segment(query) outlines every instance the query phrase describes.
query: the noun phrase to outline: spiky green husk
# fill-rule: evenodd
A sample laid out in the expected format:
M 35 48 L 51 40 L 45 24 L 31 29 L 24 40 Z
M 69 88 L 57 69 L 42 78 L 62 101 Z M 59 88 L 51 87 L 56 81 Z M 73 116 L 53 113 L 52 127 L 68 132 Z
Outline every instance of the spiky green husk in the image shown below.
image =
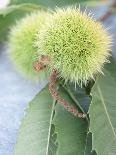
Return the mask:
M 29 15 L 28 15 L 16 23 L 16 24 L 12 29 L 9 36 L 9 55 L 12 60 L 16 66 L 17 69 L 25 75 L 30 78 L 36 79 L 41 78 L 41 79 L 45 78 L 45 73 L 44 71 L 40 71 L 38 74 L 34 69 L 33 64 L 40 55 L 39 51 L 38 53 L 37 51 L 37 47 L 34 46 L 34 44 L 37 32 L 39 31 L 48 13 L 42 12 L 35 12 Z
M 87 80 L 93 79 L 97 72 L 102 72 L 102 67 L 105 62 L 107 62 L 107 57 L 109 56 L 110 38 L 108 34 L 101 24 L 92 19 L 89 15 L 83 13 L 78 9 L 72 8 L 70 7 L 66 9 L 57 9 L 49 21 L 43 26 L 42 30 L 38 32 L 37 43 L 39 50 L 40 50 L 45 54 L 49 55 L 51 59 L 50 67 L 52 71 L 52 69 L 56 69 L 59 71 L 59 75 L 65 79 L 66 81 L 70 80 L 69 81 L 77 83 L 81 82 L 87 83 Z

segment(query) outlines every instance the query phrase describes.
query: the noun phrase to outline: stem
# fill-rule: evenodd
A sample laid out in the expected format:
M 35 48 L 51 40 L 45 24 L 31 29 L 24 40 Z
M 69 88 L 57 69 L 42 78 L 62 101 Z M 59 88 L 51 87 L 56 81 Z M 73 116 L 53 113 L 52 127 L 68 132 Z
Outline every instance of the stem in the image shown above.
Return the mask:
M 73 115 L 80 118 L 86 118 L 87 117 L 85 113 L 80 113 L 77 108 L 71 105 L 69 105 L 69 103 L 67 101 L 60 97 L 60 96 L 57 90 L 56 89 L 56 84 L 55 86 L 56 82 L 56 81 L 58 73 L 56 70 L 53 70 L 53 71 L 49 78 L 48 77 L 49 84 L 48 82 L 49 88 L 49 90 L 53 98 L 60 104 L 69 112 Z
M 104 22 L 108 17 L 112 15 L 114 7 L 115 9 L 116 7 L 116 1 L 114 1 L 110 7 L 110 9 L 99 18 L 98 21 Z
M 113 11 L 109 10 L 99 18 L 98 21 L 100 21 L 104 22 L 112 13 L 112 12 Z

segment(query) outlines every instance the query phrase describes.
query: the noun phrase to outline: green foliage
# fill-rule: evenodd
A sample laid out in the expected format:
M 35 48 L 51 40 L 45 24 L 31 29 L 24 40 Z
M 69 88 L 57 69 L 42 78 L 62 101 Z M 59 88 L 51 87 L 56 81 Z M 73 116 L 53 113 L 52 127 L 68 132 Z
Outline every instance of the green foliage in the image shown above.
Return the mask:
M 4 17 L 10 13 L 17 10 L 24 11 L 28 11 L 26 12 L 30 11 L 28 12 L 32 11 L 37 10 L 35 11 L 41 10 L 46 11 L 47 9 L 38 5 L 33 4 L 29 3 L 22 3 L 24 4 L 16 5 L 11 5 L 6 8 L 0 10 L 0 15 L 3 15 Z
M 107 62 L 107 58 L 109 54 L 110 40 L 110 38 L 106 31 L 103 28 L 101 24 L 91 19 L 91 17 L 82 12 L 81 13 L 79 9 L 77 9 L 69 7 L 66 9 L 57 9 L 56 11 L 51 18 L 43 27 L 40 31 L 39 31 L 37 40 L 38 39 L 37 43 L 39 50 L 40 48 L 44 55 L 45 54 L 49 55 L 52 61 L 51 62 L 49 66 L 50 66 L 51 70 L 54 68 L 59 71 L 59 76 L 60 76 L 66 80 L 64 81 L 70 81 L 76 83 L 84 82 L 86 85 L 87 81 L 87 80 L 94 79 L 95 75 L 99 72 L 102 72 L 102 67 L 105 62 Z
M 81 111 L 84 111 L 82 112 L 87 113 L 91 102 L 91 98 L 90 94 L 87 93 L 85 87 L 83 86 L 84 87 L 79 87 L 76 83 L 76 87 L 73 83 L 68 83 L 67 85 L 66 83 L 66 88 L 69 94 L 75 102 L 76 103 L 79 108 L 80 106 Z
M 86 141 L 85 154 L 83 155 L 97 155 L 95 151 L 96 150 L 92 151 L 92 134 L 90 133 L 88 133 L 86 137 Z
M 112 55 L 109 60 L 110 62 L 110 63 L 105 65 L 105 69 L 109 71 L 110 74 L 114 79 L 116 82 L 116 62 L 115 57 L 114 59 Z
M 68 5 L 76 4 L 88 1 L 86 0 L 12 0 L 13 5 L 14 4 L 27 3 L 33 3 L 45 6 L 45 7 L 54 8 L 57 6 L 58 7 L 60 7 Z
M 35 3 L 33 4 L 34 1 L 31 2 L 33 3 L 25 3 L 17 4 L 13 3 L 13 5 L 9 5 L 9 6 L 3 9 L 0 9 L 0 42 L 4 41 L 8 39 L 7 37 L 8 31 L 9 33 L 9 28 L 14 24 L 16 20 L 20 19 L 22 17 L 27 13 L 29 13 L 33 11 L 42 10 L 46 11 L 48 9 L 44 7 L 36 4 Z
M 63 107 L 58 104 L 55 104 L 55 101 L 54 101 L 49 93 L 48 87 L 46 87 L 35 97 L 29 105 L 26 111 L 26 115 L 22 122 L 19 132 L 17 143 L 15 147 L 14 154 L 12 155 L 34 155 L 56 155 L 54 154 L 60 155 L 64 155 L 71 154 L 75 155 L 79 154 L 80 155 L 84 155 L 86 144 L 85 138 L 86 138 L 88 127 L 87 121 L 76 118 L 69 113 L 63 109 Z M 67 94 L 64 89 L 60 89 L 59 91 L 62 96 L 71 104 L 75 104 L 72 100 Z
M 13 155 L 54 155 L 57 149 L 56 133 L 55 132 L 54 127 L 51 122 L 52 122 L 52 120 L 54 112 L 55 100 L 54 102 L 49 92 L 47 87 L 46 87 L 35 97 L 29 105 L 29 106 L 26 110 L 26 115 L 23 121 L 19 132 L 18 139 Z
M 0 42 L 6 41 L 8 39 L 7 36 L 7 35 L 9 31 L 9 27 L 13 24 L 15 23 L 13 22 L 17 19 L 18 19 L 23 16 L 24 12 L 21 12 L 17 10 L 13 11 L 12 13 L 12 11 L 8 14 L 6 16 L 0 15 Z M 7 12 L 6 9 L 5 12 Z
M 11 58 L 18 69 L 18 70 L 22 72 L 28 77 L 30 77 L 38 79 L 38 78 L 43 80 L 44 78 L 45 80 L 45 73 L 44 71 L 40 71 L 39 74 L 35 71 L 33 66 L 34 62 L 39 57 L 39 53 L 37 53 L 37 49 L 38 50 L 34 45 L 35 39 L 37 37 L 35 37 L 37 33 L 41 27 L 44 22 L 44 20 L 48 14 L 48 13 L 42 11 L 40 12 L 41 11 L 33 13 L 29 15 L 28 15 L 22 19 L 17 22 L 16 26 L 12 27 L 12 29 L 9 36 L 9 54 L 10 58 Z
M 59 145 L 58 146 L 57 155 L 72 155 L 70 154 L 77 155 L 84 155 L 85 151 L 86 143 L 85 139 L 87 134 L 88 126 L 87 122 L 86 120 L 82 120 L 73 116 L 58 104 L 57 104 L 55 108 L 55 114 L 53 122 L 54 123 L 57 135 L 57 140 Z M 59 92 L 62 97 L 63 98 L 71 104 L 75 103 L 74 102 L 67 94 L 67 93 L 64 89 L 60 89 Z M 71 147 L 66 147 L 69 146 Z
M 98 154 L 99 155 L 111 155 L 109 154 L 115 155 L 116 153 L 116 120 L 115 122 L 116 114 L 115 110 L 116 108 L 116 94 L 115 96 L 116 88 L 116 82 L 113 78 L 108 71 L 105 71 L 105 76 L 99 77 L 96 82 L 96 83 L 92 91 L 92 104 L 91 104 L 89 112 L 90 116 L 90 131 L 92 132 L 93 136 L 93 149 L 95 149 Z

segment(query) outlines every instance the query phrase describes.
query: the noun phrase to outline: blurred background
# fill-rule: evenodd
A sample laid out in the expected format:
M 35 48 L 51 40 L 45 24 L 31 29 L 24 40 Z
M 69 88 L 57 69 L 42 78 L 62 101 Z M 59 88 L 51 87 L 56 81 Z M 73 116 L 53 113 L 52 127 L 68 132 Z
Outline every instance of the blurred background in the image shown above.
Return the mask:
M 12 155 L 13 148 L 16 141 L 17 133 L 22 118 L 23 118 L 24 114 L 24 110 L 29 101 L 31 101 L 38 91 L 42 89 L 46 82 L 44 81 L 40 83 L 28 80 L 17 72 L 11 61 L 9 59 L 7 54 L 8 50 L 7 42 L 8 40 L 8 34 L 9 30 L 15 22 L 17 20 L 18 20 L 25 15 L 24 14 L 32 12 L 33 10 L 37 9 L 41 6 L 42 7 L 51 9 L 55 9 L 55 7 L 60 7 L 77 4 L 78 7 L 79 3 L 83 11 L 86 7 L 88 12 L 90 12 L 91 11 L 96 19 L 101 18 L 103 21 L 104 26 L 109 29 L 108 30 L 113 37 L 112 56 L 116 58 L 116 1 L 110 0 L 96 0 L 98 1 L 90 0 L 0 0 L 0 155 Z

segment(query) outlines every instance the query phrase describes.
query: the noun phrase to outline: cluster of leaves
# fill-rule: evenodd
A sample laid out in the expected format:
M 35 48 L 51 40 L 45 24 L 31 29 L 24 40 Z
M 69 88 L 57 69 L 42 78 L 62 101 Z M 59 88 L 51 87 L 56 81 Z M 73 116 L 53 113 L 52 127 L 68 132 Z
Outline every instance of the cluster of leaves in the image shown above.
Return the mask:
M 82 88 L 78 87 L 75 90 L 75 87 L 71 82 L 66 85 L 58 84 L 58 90 L 59 94 L 72 105 L 76 106 L 81 109 L 79 110 L 89 115 L 86 119 L 76 118 L 69 113 L 52 98 L 50 94 L 47 86 L 37 94 L 31 102 L 26 110 L 26 115 L 22 122 L 19 132 L 18 138 L 16 146 L 14 150 L 14 155 L 77 155 L 116 155 L 116 125 L 115 120 L 116 112 L 115 114 L 116 103 L 115 105 L 116 98 L 115 94 L 116 88 L 116 74 L 115 69 L 116 63 L 111 57 L 111 63 L 106 65 L 104 71 L 105 76 L 102 75 L 97 78 L 96 82 L 90 82 L 87 86 Z M 20 0 L 20 3 L 15 4 L 15 0 L 11 3 L 15 5 L 10 6 L 6 9 L 0 11 L 0 28 L 2 28 L 0 32 L 0 36 L 7 33 L 9 25 L 13 23 L 16 19 L 20 18 L 25 12 L 30 11 L 42 8 L 35 3 L 42 5 L 45 1 L 37 1 L 33 4 L 28 3 L 22 4 Z M 53 1 L 51 0 L 51 6 L 52 7 L 54 6 Z M 46 5 L 50 4 L 47 0 Z M 56 0 L 56 1 L 58 5 L 58 1 Z M 46 9 L 45 7 L 41 9 Z M 23 10 L 24 12 L 20 11 Z
M 47 86 L 39 93 L 37 95 L 29 105 L 26 111 L 26 116 L 23 120 L 19 133 L 17 143 L 15 148 L 14 155 L 22 155 L 20 154 L 31 155 L 33 154 L 38 155 L 68 155 L 66 154 L 73 155 L 105 155 L 116 154 L 116 125 L 115 120 L 116 112 L 115 114 L 116 103 L 115 105 L 116 98 L 115 94 L 116 90 L 116 74 L 115 70 L 116 62 L 111 58 L 111 64 L 106 65 L 104 70 L 105 76 L 99 76 L 95 84 L 89 84 L 89 86 L 85 88 L 79 88 L 78 86 L 74 92 L 74 87 L 71 83 L 64 86 L 60 85 L 58 90 L 61 96 L 69 102 L 70 104 L 78 106 L 83 112 L 88 114 L 90 118 L 82 119 L 76 118 L 69 113 L 61 106 L 54 101 L 50 94 Z M 90 95 L 90 90 L 93 85 L 91 96 Z

